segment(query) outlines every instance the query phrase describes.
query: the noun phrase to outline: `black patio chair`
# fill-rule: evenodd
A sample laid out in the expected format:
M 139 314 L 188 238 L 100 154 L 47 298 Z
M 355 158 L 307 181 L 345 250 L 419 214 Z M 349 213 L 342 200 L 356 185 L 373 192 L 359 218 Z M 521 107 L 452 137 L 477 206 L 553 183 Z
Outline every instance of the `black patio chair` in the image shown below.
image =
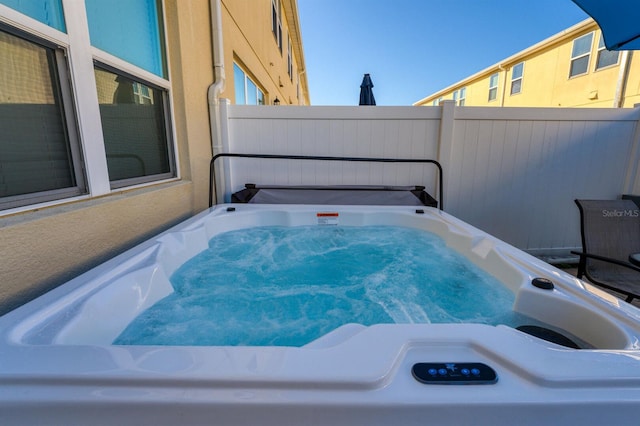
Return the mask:
M 640 298 L 640 267 L 629 262 L 630 256 L 640 253 L 640 210 L 632 200 L 574 200 L 580 211 L 581 222 L 582 252 L 571 252 L 580 256 L 577 277 L 582 279 L 583 275 L 592 283 L 625 295 L 627 302 L 631 302 L 634 298 Z

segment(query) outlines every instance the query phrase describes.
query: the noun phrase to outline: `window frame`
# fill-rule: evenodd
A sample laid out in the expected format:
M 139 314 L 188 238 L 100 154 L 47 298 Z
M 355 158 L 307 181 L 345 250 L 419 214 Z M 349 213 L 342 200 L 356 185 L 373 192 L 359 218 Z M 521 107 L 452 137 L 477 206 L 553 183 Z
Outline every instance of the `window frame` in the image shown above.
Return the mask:
M 511 68 L 511 77 L 510 96 L 516 95 L 522 93 L 522 87 L 524 71 L 524 61 L 522 61 L 515 65 Z M 521 69 L 519 77 L 514 77 L 514 73 L 516 69 L 519 66 L 521 66 Z M 514 92 L 514 89 L 516 82 L 520 81 L 520 85 L 517 92 Z
M 243 84 L 244 92 L 244 96 L 245 102 L 242 104 L 238 104 L 237 99 L 237 95 L 238 94 L 234 93 L 235 100 L 237 105 L 257 105 L 262 106 L 266 104 L 265 92 L 258 83 L 254 81 L 246 70 L 238 62 L 234 61 L 233 63 L 234 69 L 234 79 L 236 78 L 235 72 L 236 68 L 243 74 L 244 79 Z M 248 103 L 248 85 L 247 81 L 250 81 L 256 88 L 256 104 Z M 262 99 L 262 103 L 259 103 L 260 99 Z M 234 85 L 237 83 L 234 80 Z
M 291 82 L 293 82 L 293 62 L 292 43 L 291 38 L 289 35 L 287 38 L 288 42 L 287 51 L 287 68 L 289 77 Z
M 492 74 L 489 78 L 489 83 L 488 102 L 492 102 L 496 100 L 497 100 L 498 89 L 499 83 L 499 73 L 497 72 Z M 495 84 L 491 81 L 495 78 Z
M 459 92 L 458 106 L 465 106 L 466 102 L 466 87 L 467 86 L 463 87 L 458 90 Z
M 74 185 L 64 188 L 12 195 L 0 198 L 0 214 L 9 209 L 21 208 L 47 202 L 54 202 L 87 194 L 88 190 L 84 167 L 84 161 L 81 143 L 78 131 L 78 121 L 74 103 L 73 90 L 70 83 L 70 65 L 67 60 L 68 49 L 56 43 L 21 29 L 12 26 L 0 21 L 0 30 L 12 36 L 26 41 L 47 50 L 47 56 L 51 55 L 55 63 L 50 68 L 54 92 L 54 97 L 59 98 L 58 107 L 71 163 L 70 170 L 73 174 Z
M 116 187 L 132 189 L 174 181 L 180 178 L 177 143 L 174 123 L 175 119 L 172 98 L 171 70 L 168 66 L 164 78 L 147 71 L 99 49 L 90 44 L 89 29 L 84 2 L 62 1 L 63 9 L 67 32 L 60 31 L 0 3 L 0 24 L 4 24 L 13 31 L 21 31 L 28 35 L 53 44 L 64 51 L 68 74 L 59 78 L 69 80 L 69 90 L 72 100 L 68 108 L 65 104 L 65 117 L 75 122 L 78 141 L 78 152 L 82 158 L 78 161 L 74 158 L 74 167 L 80 167 L 84 172 L 75 179 L 83 178 L 86 187 L 84 191 L 76 196 L 71 194 L 63 195 L 49 201 L 37 199 L 14 208 L 4 208 L 0 202 L 0 216 L 60 204 L 112 194 L 115 189 L 109 179 L 94 71 L 94 63 L 98 62 L 164 90 L 164 116 L 166 124 L 167 144 L 172 175 L 155 175 L 143 182 L 133 181 Z M 166 64 L 170 63 L 166 34 L 167 22 L 164 0 L 156 2 L 159 8 L 158 15 L 161 20 L 159 37 Z
M 610 51 L 606 49 L 604 42 L 604 38 L 601 32 L 600 35 L 596 55 L 595 66 L 594 71 L 598 71 L 612 67 L 618 65 L 620 61 L 620 56 L 619 51 Z M 616 62 L 602 66 L 600 66 L 600 59 L 603 52 L 611 53 L 615 53 L 616 57 Z
M 169 163 L 169 172 L 115 180 L 109 180 L 111 189 L 119 189 L 162 180 L 170 179 L 176 176 L 176 168 L 177 160 L 175 152 L 176 147 L 170 142 L 173 140 L 172 121 L 169 119 L 171 111 L 169 105 L 170 99 L 168 90 L 151 82 L 147 81 L 120 69 L 103 63 L 94 59 L 94 67 L 128 78 L 137 83 L 141 83 L 150 88 L 160 91 L 162 98 L 162 109 L 164 120 L 164 131 L 167 144 L 167 155 Z M 103 142 L 106 152 L 106 146 L 103 135 Z
M 271 14 L 272 26 L 272 32 L 274 36 L 276 43 L 281 54 L 283 53 L 282 27 L 281 7 L 280 0 L 271 0 L 272 10 Z
M 588 74 L 590 67 L 591 55 L 593 48 L 593 40 L 595 32 L 592 31 L 577 38 L 573 40 L 572 44 L 571 55 L 569 65 L 569 79 L 577 77 Z M 575 45 L 577 41 L 587 37 L 591 37 L 589 47 L 585 53 L 579 54 L 574 56 Z M 573 74 L 573 66 L 575 61 L 587 58 L 587 63 L 584 72 Z

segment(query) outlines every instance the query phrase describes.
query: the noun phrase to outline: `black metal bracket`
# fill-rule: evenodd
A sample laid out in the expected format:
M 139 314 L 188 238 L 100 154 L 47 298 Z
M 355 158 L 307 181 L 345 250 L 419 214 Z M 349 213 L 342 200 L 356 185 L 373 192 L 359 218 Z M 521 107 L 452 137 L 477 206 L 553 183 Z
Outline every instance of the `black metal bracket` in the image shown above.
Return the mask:
M 213 207 L 213 194 L 216 187 L 215 166 L 216 159 L 223 157 L 244 158 L 277 159 L 304 160 L 327 161 L 358 162 L 396 163 L 425 163 L 434 164 L 438 170 L 438 181 L 439 185 L 438 204 L 440 210 L 443 210 L 443 170 L 441 165 L 438 161 L 430 159 L 409 159 L 387 158 L 349 157 L 317 156 L 289 155 L 265 154 L 220 153 L 214 156 L 210 162 L 210 172 L 209 207 Z

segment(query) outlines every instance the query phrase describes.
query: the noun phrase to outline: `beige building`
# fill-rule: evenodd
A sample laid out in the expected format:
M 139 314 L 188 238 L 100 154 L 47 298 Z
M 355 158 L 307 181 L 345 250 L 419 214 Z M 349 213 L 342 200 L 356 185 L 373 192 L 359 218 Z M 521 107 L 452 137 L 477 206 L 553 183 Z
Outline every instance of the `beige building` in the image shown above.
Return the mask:
M 422 106 L 438 105 L 441 100 L 455 100 L 457 105 L 468 106 L 554 107 L 631 107 L 640 101 L 640 58 L 629 51 L 615 52 L 605 50 L 601 32 L 593 19 L 587 19 L 547 39 L 418 101 L 413 105 Z
M 0 234 L 0 314 L 7 311 L 89 269 L 208 206 L 208 176 L 213 147 L 219 144 L 214 123 L 219 98 L 225 97 L 236 103 L 309 104 L 309 98 L 296 0 L 165 0 L 157 2 L 129 0 L 124 11 L 116 3 L 87 0 L 56 6 L 57 2 L 22 2 L 11 8 L 0 2 Z
M 309 95 L 296 0 L 222 0 L 223 11 L 222 18 L 222 35 L 224 42 L 224 62 L 226 66 L 226 86 L 221 96 L 229 99 L 236 104 L 270 104 L 291 105 L 310 105 Z

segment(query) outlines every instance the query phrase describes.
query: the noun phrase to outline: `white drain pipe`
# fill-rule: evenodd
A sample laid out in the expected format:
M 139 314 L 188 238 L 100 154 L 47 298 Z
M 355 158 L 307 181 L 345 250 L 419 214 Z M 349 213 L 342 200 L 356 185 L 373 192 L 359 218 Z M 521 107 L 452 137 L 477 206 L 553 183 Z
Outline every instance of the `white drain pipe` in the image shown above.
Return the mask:
M 212 40 L 212 48 L 214 72 L 214 83 L 208 87 L 208 102 L 210 115 L 213 155 L 217 154 L 222 147 L 221 144 L 219 105 L 219 96 L 225 88 L 225 82 L 226 80 L 225 73 L 222 24 L 221 9 L 221 0 L 210 0 Z
M 614 108 L 622 108 L 624 103 L 625 97 L 626 87 L 628 80 L 630 64 L 631 55 L 631 51 L 621 51 L 621 58 L 619 67 L 619 71 L 614 98 Z
M 219 97 L 225 87 L 225 83 L 226 79 L 225 75 L 224 56 L 222 22 L 222 11 L 221 0 L 210 0 L 211 25 L 212 37 L 212 49 L 214 73 L 214 83 L 209 86 L 207 94 L 209 110 L 209 114 L 211 134 L 212 154 L 215 155 L 223 151 L 220 110 L 220 101 Z M 217 180 L 223 184 L 218 187 L 224 187 L 224 179 L 221 173 Z M 217 188 L 214 188 L 215 194 L 219 194 Z M 217 203 L 218 199 L 213 201 Z

